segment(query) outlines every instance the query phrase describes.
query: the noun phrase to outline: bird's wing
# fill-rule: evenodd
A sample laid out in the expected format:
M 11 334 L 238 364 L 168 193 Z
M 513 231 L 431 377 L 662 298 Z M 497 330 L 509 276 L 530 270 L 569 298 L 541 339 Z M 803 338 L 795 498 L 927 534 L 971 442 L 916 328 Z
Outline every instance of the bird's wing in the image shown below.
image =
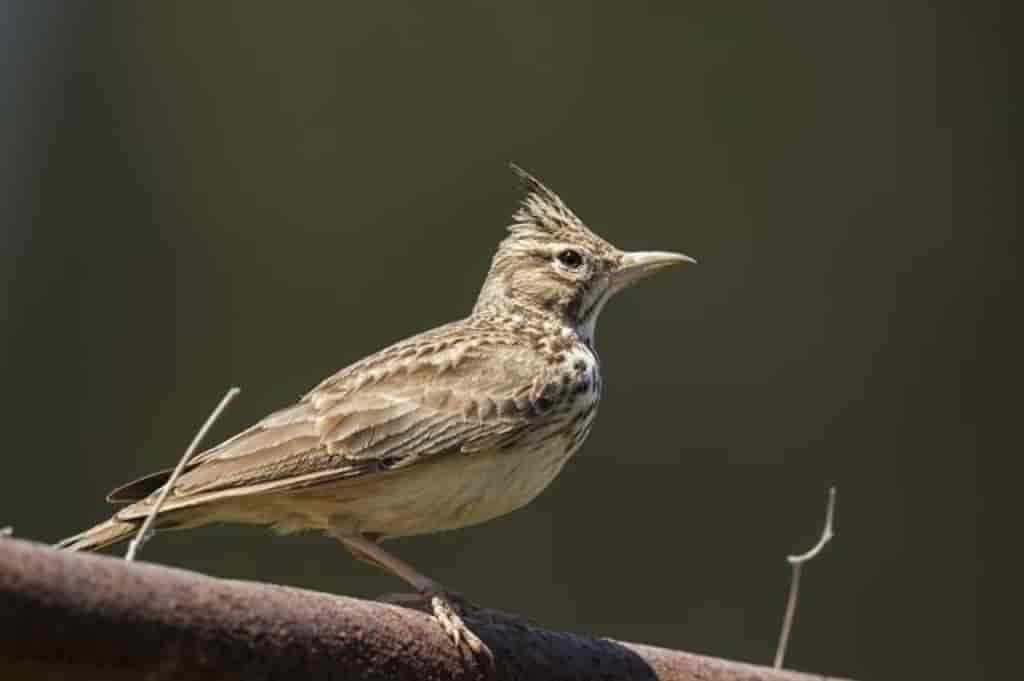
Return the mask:
M 546 362 L 517 336 L 490 330 L 443 327 L 392 346 L 330 377 L 293 406 L 271 414 L 247 430 L 194 458 L 187 472 L 178 479 L 167 502 L 167 510 L 219 498 L 256 493 L 288 491 L 339 480 L 401 469 L 442 454 L 468 453 L 512 443 L 528 431 L 538 414 L 546 410 Z

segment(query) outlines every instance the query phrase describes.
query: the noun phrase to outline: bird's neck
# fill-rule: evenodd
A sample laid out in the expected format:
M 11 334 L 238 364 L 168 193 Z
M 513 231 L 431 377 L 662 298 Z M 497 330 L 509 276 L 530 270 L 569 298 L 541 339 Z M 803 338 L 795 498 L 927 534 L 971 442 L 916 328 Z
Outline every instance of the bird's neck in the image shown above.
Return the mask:
M 505 298 L 499 301 L 493 300 L 479 300 L 473 311 L 473 316 L 497 318 L 524 323 L 544 329 L 546 333 L 563 335 L 572 334 L 592 349 L 594 348 L 594 333 L 597 314 L 593 314 L 581 323 L 561 311 L 548 309 L 543 306 L 516 299 Z

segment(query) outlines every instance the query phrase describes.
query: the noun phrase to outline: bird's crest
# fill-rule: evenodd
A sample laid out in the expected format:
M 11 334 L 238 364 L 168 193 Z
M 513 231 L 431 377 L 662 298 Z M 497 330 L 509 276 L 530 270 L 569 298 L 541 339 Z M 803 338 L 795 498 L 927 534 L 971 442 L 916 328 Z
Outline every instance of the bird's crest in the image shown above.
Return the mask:
M 555 238 L 569 239 L 583 235 L 592 238 L 596 236 L 590 231 L 561 198 L 534 176 L 513 162 L 509 166 L 520 179 L 526 192 L 508 230 L 514 234 L 533 232 L 542 232 Z

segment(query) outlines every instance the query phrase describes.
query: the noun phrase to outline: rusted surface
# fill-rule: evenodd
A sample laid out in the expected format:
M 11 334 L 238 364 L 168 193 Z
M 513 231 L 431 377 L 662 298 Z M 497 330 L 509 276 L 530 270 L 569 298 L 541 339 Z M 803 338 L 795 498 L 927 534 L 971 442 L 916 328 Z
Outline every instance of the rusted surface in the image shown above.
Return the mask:
M 68 553 L 20 540 L 0 539 L 0 678 L 12 679 L 74 674 L 75 680 L 124 678 L 257 681 L 263 679 L 379 679 L 383 680 L 478 679 L 483 676 L 472 660 L 463 658 L 428 615 L 396 606 L 266 584 L 217 579 L 182 570 L 100 556 Z M 499 679 L 543 681 L 547 679 L 625 679 L 675 681 L 806 681 L 823 678 L 763 668 L 657 648 L 544 630 L 507 616 L 491 614 L 469 623 L 496 655 Z

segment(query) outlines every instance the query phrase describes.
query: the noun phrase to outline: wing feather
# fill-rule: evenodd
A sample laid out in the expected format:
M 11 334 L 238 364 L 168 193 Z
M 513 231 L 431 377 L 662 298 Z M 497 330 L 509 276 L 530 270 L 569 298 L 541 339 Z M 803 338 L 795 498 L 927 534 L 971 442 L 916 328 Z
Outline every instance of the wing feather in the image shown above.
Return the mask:
M 531 399 L 537 376 L 547 368 L 541 357 L 526 351 L 502 362 L 485 350 L 489 344 L 511 345 L 515 339 L 498 329 L 453 329 L 450 325 L 393 346 L 331 377 L 292 406 L 271 414 L 250 428 L 195 457 L 186 473 L 179 478 L 166 506 L 168 510 L 251 493 L 281 492 L 399 469 L 439 455 L 477 452 L 514 441 L 529 429 L 534 412 Z

